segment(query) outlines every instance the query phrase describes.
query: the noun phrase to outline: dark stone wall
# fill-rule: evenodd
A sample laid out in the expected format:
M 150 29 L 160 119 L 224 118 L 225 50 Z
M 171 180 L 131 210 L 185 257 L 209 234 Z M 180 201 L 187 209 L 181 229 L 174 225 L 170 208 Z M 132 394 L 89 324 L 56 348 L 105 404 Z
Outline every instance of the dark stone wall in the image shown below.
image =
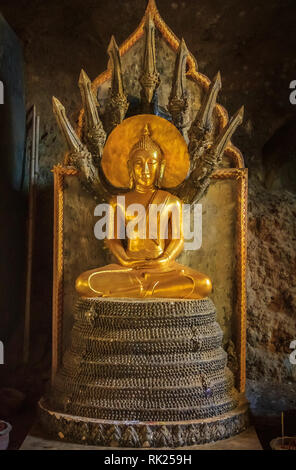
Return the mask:
M 217 71 L 221 70 L 223 87 L 219 100 L 232 115 L 243 103 L 246 109 L 244 122 L 232 140 L 243 152 L 250 173 L 248 312 L 248 376 L 251 381 L 250 398 L 258 383 L 268 384 L 273 383 L 280 387 L 278 394 L 285 394 L 285 387 L 295 387 L 295 371 L 288 361 L 290 340 L 296 339 L 296 314 L 295 310 L 296 288 L 296 246 L 296 197 L 295 193 L 296 147 L 294 140 L 296 116 L 294 107 L 289 102 L 289 82 L 295 78 L 295 53 L 296 39 L 294 22 L 296 10 L 295 0 L 198 0 L 157 0 L 160 14 L 178 37 L 183 36 L 191 52 L 195 55 L 201 72 L 212 78 Z M 80 68 L 84 68 L 93 80 L 107 65 L 106 50 L 112 33 L 120 44 L 137 26 L 145 10 L 146 0 L 105 1 L 97 0 L 52 0 L 48 2 L 41 0 L 0 0 L 0 9 L 22 42 L 25 60 L 25 78 L 27 107 L 35 103 L 41 116 L 40 172 L 37 206 L 37 220 L 34 268 L 32 335 L 34 339 L 31 360 L 36 370 L 48 371 L 50 356 L 52 269 L 52 206 L 53 192 L 51 167 L 62 160 L 65 147 L 52 114 L 51 103 L 52 94 L 61 99 L 74 122 L 80 107 L 80 97 L 77 85 Z M 271 411 L 283 406 L 274 396 L 267 406 L 262 401 L 269 394 L 262 393 L 255 405 Z

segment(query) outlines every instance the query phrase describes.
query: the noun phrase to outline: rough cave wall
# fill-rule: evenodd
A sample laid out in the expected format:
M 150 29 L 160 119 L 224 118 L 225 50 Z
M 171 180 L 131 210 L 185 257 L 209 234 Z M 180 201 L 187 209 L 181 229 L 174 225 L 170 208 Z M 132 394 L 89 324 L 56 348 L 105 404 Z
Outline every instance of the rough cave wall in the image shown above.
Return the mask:
M 22 48 L 18 39 L 4 18 L 0 14 L 0 79 L 3 84 L 3 97 L 1 91 L 0 116 L 0 213 L 1 221 L 0 242 L 0 339 L 5 345 L 20 317 L 24 310 L 24 291 L 26 248 L 26 199 L 25 190 L 26 182 L 22 180 L 22 172 L 24 160 L 25 134 L 25 107 Z
M 211 2 L 204 0 L 157 0 L 160 14 L 179 37 L 183 36 L 190 50 L 197 59 L 200 71 L 212 78 L 219 69 L 222 74 L 223 88 L 219 100 L 231 115 L 243 103 L 246 107 L 245 121 L 232 140 L 243 152 L 250 177 L 248 305 L 248 357 L 247 372 L 249 381 L 248 396 L 258 411 L 271 412 L 287 407 L 295 406 L 296 367 L 289 363 L 290 343 L 296 336 L 296 272 L 295 267 L 296 245 L 296 211 L 295 146 L 293 137 L 296 129 L 295 108 L 289 103 L 289 82 L 294 79 L 296 59 L 294 55 L 296 39 L 294 31 L 295 4 L 294 0 L 215 0 Z M 35 368 L 47 371 L 42 375 L 47 379 L 50 355 L 52 250 L 52 200 L 53 192 L 51 167 L 62 159 L 65 147 L 52 113 L 51 98 L 54 94 L 62 101 L 74 121 L 81 104 L 77 81 L 82 66 L 92 79 L 107 66 L 106 48 L 113 32 L 119 44 L 134 30 L 142 16 L 146 5 L 146 0 L 105 1 L 97 0 L 54 0 L 47 2 L 40 0 L 0 0 L 0 9 L 23 43 L 26 66 L 26 94 L 28 107 L 35 103 L 41 115 L 40 171 L 38 201 L 38 219 L 35 252 L 32 334 L 34 338 L 31 361 Z M 282 401 L 278 398 L 283 394 L 287 398 Z M 12 363 L 18 360 L 15 353 Z

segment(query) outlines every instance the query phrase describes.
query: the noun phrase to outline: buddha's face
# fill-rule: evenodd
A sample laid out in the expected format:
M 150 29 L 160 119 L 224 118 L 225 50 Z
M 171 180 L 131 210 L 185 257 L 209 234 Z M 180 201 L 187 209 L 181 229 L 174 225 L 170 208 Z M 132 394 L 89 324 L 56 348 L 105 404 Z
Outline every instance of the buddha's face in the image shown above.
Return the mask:
M 148 151 L 144 149 L 138 149 L 131 155 L 130 164 L 130 169 L 132 173 L 135 183 L 143 187 L 150 187 L 155 185 L 157 178 L 159 174 L 159 170 L 161 159 L 157 151 Z

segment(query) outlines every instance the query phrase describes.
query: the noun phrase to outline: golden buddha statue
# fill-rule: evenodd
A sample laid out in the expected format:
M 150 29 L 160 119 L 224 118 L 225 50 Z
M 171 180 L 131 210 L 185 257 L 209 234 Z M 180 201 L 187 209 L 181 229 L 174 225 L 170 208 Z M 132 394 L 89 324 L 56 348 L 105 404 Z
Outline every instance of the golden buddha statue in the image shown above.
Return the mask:
M 182 204 L 179 198 L 167 191 L 159 189 L 164 178 L 166 165 L 166 159 L 160 145 L 151 137 L 149 127 L 143 115 L 128 119 L 112 132 L 105 146 L 106 150 L 102 163 L 105 174 L 110 174 L 110 152 L 112 152 L 112 140 L 118 146 L 120 127 L 129 125 L 130 121 L 144 126 L 141 131 L 142 135 L 131 148 L 128 154 L 126 165 L 128 169 L 130 191 L 123 196 L 111 198 L 110 203 L 112 209 L 112 236 L 106 240 L 106 244 L 119 263 L 112 264 L 99 268 L 86 271 L 79 276 L 76 281 L 76 289 L 80 296 L 85 297 L 157 298 L 200 299 L 207 297 L 211 293 L 212 287 L 211 280 L 205 275 L 174 261 L 183 250 L 184 240 L 182 222 Z M 155 126 L 156 121 L 158 131 L 166 134 L 165 138 L 166 142 L 170 141 L 175 148 L 174 152 L 186 148 L 186 143 L 175 127 L 163 119 L 155 116 L 147 116 L 147 120 Z M 128 224 L 135 219 L 135 215 L 130 213 L 127 209 L 133 204 L 141 205 L 144 209 L 144 227 L 149 227 L 149 236 L 139 229 L 139 217 L 137 213 L 137 229 L 132 236 L 123 240 L 118 237 L 118 224 L 122 223 L 126 229 Z M 112 154 L 117 167 L 112 168 L 118 172 L 123 159 L 118 159 Z M 173 140 L 169 139 L 168 130 L 174 132 Z M 184 163 L 180 173 L 187 171 L 187 167 Z M 159 212 L 150 210 L 152 206 L 160 208 Z M 183 156 L 187 154 L 184 150 Z

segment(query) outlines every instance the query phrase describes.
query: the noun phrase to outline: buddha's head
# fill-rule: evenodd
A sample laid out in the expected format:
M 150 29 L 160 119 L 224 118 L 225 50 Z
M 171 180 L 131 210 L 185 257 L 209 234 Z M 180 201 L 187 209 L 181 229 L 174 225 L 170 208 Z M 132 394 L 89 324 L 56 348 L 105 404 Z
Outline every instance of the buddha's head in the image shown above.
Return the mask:
M 159 186 L 163 177 L 165 166 L 165 162 L 162 151 L 158 144 L 151 138 L 148 125 L 146 125 L 143 130 L 143 134 L 137 143 L 133 146 L 129 155 L 128 165 L 130 180 L 130 188 L 137 186 L 144 189 Z

